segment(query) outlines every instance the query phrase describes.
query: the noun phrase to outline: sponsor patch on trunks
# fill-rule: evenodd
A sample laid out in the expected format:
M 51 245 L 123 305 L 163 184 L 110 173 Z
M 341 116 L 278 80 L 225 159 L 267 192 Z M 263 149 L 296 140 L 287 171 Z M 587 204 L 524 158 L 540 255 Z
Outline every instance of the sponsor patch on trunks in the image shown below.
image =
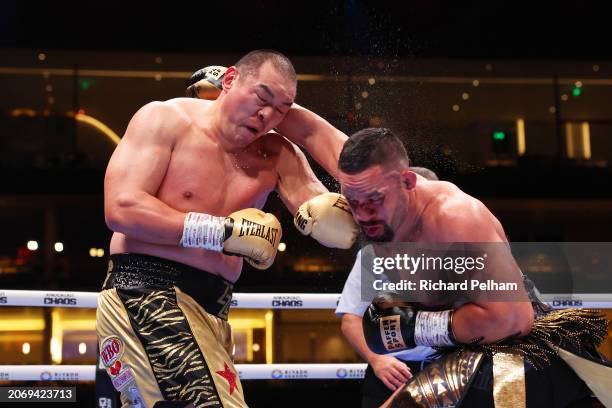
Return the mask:
M 118 375 L 122 369 L 122 363 L 121 358 L 124 352 L 124 342 L 117 336 L 106 337 L 101 345 L 100 352 L 100 362 L 106 367 L 107 371 L 112 378 Z
M 132 372 L 130 368 L 126 366 L 126 368 L 116 375 L 112 380 L 113 385 L 117 391 L 121 391 L 126 385 L 133 384 L 134 377 Z

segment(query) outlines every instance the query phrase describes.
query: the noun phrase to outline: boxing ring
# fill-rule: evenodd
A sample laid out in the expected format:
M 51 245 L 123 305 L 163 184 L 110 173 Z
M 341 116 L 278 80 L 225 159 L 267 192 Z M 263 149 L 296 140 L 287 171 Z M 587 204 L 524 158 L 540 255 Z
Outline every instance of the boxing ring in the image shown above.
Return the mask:
M 323 379 L 360 379 L 364 376 L 366 364 L 345 363 L 347 364 L 236 364 L 235 366 L 241 380 Z M 272 293 L 234 293 L 231 304 L 234 309 L 335 309 L 340 299 L 340 294 Z M 13 307 L 60 307 L 96 309 L 98 292 L 49 291 L 10 290 L 0 290 L 0 306 Z M 96 365 L 0 365 L 0 381 L 66 381 L 81 382 L 94 381 Z M 605 295 L 599 294 L 541 294 L 546 302 L 555 309 L 569 308 L 612 309 L 612 294 Z M 603 296 L 608 300 L 602 301 Z

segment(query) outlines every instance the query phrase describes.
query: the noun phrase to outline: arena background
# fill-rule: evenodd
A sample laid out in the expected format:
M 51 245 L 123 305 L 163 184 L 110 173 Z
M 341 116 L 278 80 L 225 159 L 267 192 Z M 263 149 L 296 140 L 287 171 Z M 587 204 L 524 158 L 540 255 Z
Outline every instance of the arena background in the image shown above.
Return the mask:
M 612 231 L 612 62 L 609 41 L 609 18 L 594 1 L 570 5 L 509 2 L 454 4 L 424 0 L 405 2 L 297 2 L 275 1 L 124 4 L 115 0 L 49 3 L 7 1 L 0 4 L 0 228 L 0 290 L 98 291 L 104 276 L 110 233 L 103 221 L 102 182 L 107 161 L 133 113 L 147 102 L 183 96 L 185 79 L 195 70 L 208 65 L 230 65 L 249 49 L 273 48 L 290 56 L 300 77 L 297 102 L 320 114 L 347 134 L 367 126 L 388 126 L 404 138 L 414 164 L 428 167 L 484 202 L 501 221 L 512 241 L 611 241 Z M 356 363 L 361 361 L 341 335 L 333 310 L 305 310 L 239 309 L 229 315 L 237 330 L 240 363 Z M 0 308 L 0 365 L 95 364 L 94 309 L 7 307 Z M 284 249 L 267 272 L 245 268 L 236 292 L 340 293 L 356 251 L 327 250 L 292 229 L 292 216 L 272 194 L 265 209 L 276 214 L 284 226 Z M 246 399 L 253 406 L 358 406 L 360 380 L 248 380 L 244 382 Z M 565 293 L 563 273 L 543 255 L 529 272 L 544 293 Z M 612 293 L 609 272 L 586 274 L 600 293 Z M 77 383 L 78 406 L 93 406 L 93 383 Z M 312 162 L 317 174 L 329 188 L 337 188 L 334 181 Z M 608 339 L 601 350 L 612 357 L 612 344 Z M 24 382 L 20 385 L 44 385 L 50 382 Z M 272 316 L 273 326 L 266 326 L 266 316 Z

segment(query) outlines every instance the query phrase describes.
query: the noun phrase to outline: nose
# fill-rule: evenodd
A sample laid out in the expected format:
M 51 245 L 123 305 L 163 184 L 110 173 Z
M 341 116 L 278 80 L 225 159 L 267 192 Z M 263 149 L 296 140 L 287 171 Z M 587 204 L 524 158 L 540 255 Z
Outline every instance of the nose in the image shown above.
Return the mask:
M 263 107 L 258 111 L 258 117 L 261 122 L 266 123 L 267 121 L 270 117 L 272 113 L 272 108 L 267 106 Z
M 366 222 L 371 220 L 375 218 L 376 214 L 376 209 L 371 206 L 365 205 L 360 205 L 353 208 L 352 209 L 356 219 L 359 222 Z

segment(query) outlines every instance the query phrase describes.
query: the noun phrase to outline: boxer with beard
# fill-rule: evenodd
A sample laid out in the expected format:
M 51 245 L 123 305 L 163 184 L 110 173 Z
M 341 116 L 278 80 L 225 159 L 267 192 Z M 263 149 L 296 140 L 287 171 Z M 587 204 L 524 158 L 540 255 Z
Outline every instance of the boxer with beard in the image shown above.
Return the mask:
M 609 403 L 610 390 L 601 384 L 609 374 L 611 367 L 595 350 L 607 333 L 607 322 L 596 312 L 583 310 L 551 311 L 528 290 L 525 297 L 518 296 L 514 301 L 483 301 L 471 299 L 453 298 L 442 304 L 424 299 L 418 302 L 407 302 L 393 293 L 380 293 L 365 310 L 362 326 L 366 344 L 373 353 L 383 354 L 418 348 L 429 348 L 437 351 L 439 357 L 401 386 L 402 379 L 406 374 L 397 375 L 393 383 L 397 391 L 384 406 L 401 407 L 506 407 L 532 406 L 563 407 L 591 406 L 590 390 Z M 410 170 L 407 151 L 401 141 L 388 129 L 368 128 L 353 134 L 344 145 L 340 155 L 338 180 L 356 221 L 370 242 L 415 243 L 489 243 L 507 249 L 507 241 L 502 225 L 483 203 L 463 192 L 450 182 L 427 181 Z M 509 273 L 521 273 L 508 250 L 496 263 Z M 587 365 L 595 362 L 595 368 Z

